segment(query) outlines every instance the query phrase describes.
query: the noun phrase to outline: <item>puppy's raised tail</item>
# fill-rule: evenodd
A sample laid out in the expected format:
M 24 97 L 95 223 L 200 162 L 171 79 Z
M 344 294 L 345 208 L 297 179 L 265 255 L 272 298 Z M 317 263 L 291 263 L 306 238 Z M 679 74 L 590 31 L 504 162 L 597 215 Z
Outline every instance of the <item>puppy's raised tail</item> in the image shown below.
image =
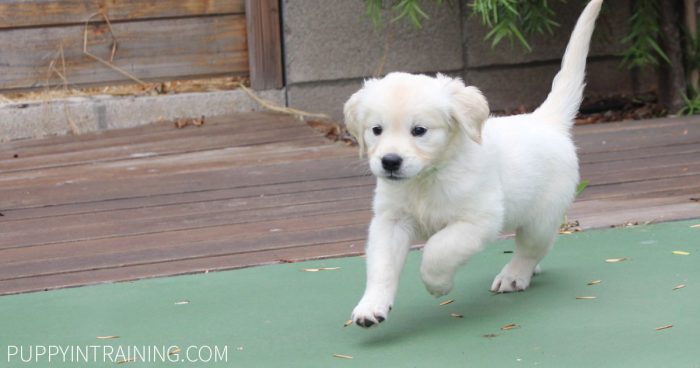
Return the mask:
M 580 16 L 573 31 L 562 60 L 561 69 L 553 80 L 552 89 L 545 101 L 533 114 L 551 117 L 563 120 L 568 127 L 573 126 L 575 117 L 581 104 L 585 84 L 584 80 L 586 63 L 591 37 L 595 26 L 595 22 L 602 6 L 603 0 L 591 0 Z

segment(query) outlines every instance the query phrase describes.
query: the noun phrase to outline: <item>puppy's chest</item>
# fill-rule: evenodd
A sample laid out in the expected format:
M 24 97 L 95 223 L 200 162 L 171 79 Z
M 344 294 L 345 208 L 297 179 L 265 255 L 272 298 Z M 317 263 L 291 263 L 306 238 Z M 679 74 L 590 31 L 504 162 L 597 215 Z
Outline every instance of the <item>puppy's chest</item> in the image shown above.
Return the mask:
M 463 212 L 463 202 L 461 198 L 448 198 L 443 193 L 432 191 L 416 192 L 407 194 L 400 203 L 402 212 L 407 215 L 413 220 L 417 227 L 418 232 L 424 236 L 428 237 L 437 232 L 452 222 L 456 221 Z

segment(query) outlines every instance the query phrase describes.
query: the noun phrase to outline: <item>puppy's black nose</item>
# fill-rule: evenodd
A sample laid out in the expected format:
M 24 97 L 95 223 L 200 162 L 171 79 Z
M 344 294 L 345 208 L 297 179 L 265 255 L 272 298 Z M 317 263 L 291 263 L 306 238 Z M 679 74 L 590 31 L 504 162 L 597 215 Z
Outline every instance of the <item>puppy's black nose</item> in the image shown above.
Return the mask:
M 382 157 L 381 161 L 382 163 L 383 168 L 387 171 L 395 171 L 399 169 L 401 165 L 403 160 L 400 156 L 396 154 L 391 153 Z

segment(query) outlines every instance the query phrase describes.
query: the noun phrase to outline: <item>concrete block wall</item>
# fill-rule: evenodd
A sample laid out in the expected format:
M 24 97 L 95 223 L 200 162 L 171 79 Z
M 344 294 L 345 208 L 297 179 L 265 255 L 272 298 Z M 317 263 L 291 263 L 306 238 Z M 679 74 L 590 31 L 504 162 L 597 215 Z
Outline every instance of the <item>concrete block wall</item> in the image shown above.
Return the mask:
M 419 73 L 444 72 L 460 72 L 464 69 L 461 14 L 459 5 L 438 7 L 432 6 L 424 8 L 432 19 L 419 30 L 406 22 L 390 24 L 389 13 L 385 18 L 383 31 L 377 30 L 365 13 L 363 0 L 282 0 L 282 7 L 287 95 L 289 105 L 303 110 L 327 113 L 338 119 L 342 116 L 342 105 L 349 96 L 360 87 L 363 79 L 373 76 L 382 62 L 384 51 L 388 44 L 382 75 L 395 70 Z
M 385 28 L 377 30 L 365 13 L 363 0 L 282 0 L 282 10 L 285 56 L 287 104 L 308 111 L 327 113 L 337 120 L 342 120 L 342 106 L 349 96 L 361 86 L 363 79 L 374 76 L 387 48 L 382 74 L 394 71 L 425 73 L 440 72 L 462 76 L 467 83 L 479 87 L 489 100 L 492 110 L 496 112 L 512 110 L 520 107 L 533 108 L 542 102 L 549 90 L 574 24 L 585 4 L 586 0 L 551 1 L 560 27 L 555 28 L 555 33 L 528 37 L 534 51 L 526 52 L 517 42 L 512 45 L 505 39 L 495 49 L 484 38 L 488 31 L 463 0 L 455 0 L 453 5 L 436 6 L 433 1 L 423 1 L 424 8 L 430 16 L 421 30 L 404 21 L 390 24 L 391 14 L 385 14 Z M 589 59 L 587 95 L 602 95 L 620 93 L 629 94 L 655 88 L 656 79 L 646 74 L 641 78 L 620 65 L 620 53 L 626 48 L 620 41 L 626 33 L 631 9 L 630 0 L 610 2 L 598 22 Z

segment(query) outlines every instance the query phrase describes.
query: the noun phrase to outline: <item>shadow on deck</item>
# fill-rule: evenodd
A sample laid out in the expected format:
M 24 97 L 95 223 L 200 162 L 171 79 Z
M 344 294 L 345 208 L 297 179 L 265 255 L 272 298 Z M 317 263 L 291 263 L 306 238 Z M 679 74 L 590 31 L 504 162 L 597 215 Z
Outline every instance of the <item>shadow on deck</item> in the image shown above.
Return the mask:
M 174 129 L 169 123 L 86 135 L 4 143 L 0 149 L 0 285 L 0 294 L 243 267 L 252 265 L 358 254 L 362 252 L 370 210 L 373 181 L 362 161 L 357 158 L 356 148 L 328 141 L 305 124 L 284 116 L 265 114 L 245 114 L 210 120 L 203 128 Z M 682 118 L 615 123 L 575 127 L 575 133 L 581 164 L 581 177 L 591 183 L 570 211 L 569 220 L 579 220 L 583 228 L 606 227 L 630 222 L 665 221 L 700 217 L 700 118 Z

